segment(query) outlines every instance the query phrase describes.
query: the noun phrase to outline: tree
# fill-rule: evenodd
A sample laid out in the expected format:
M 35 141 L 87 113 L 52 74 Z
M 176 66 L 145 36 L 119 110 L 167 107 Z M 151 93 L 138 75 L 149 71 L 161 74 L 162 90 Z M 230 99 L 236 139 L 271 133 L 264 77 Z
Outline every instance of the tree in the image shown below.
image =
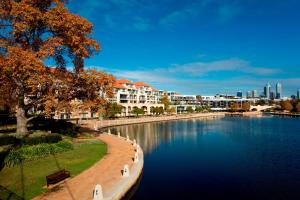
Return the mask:
M 176 108 L 174 107 L 170 107 L 172 108 L 168 108 L 167 112 L 170 113 L 176 113 Z
M 195 111 L 196 112 L 203 112 L 203 107 L 199 106 L 196 106 Z
M 166 112 L 169 107 L 170 103 L 167 93 L 165 92 L 161 100 L 161 103 L 164 104 L 164 109 Z
M 65 6 L 65 0 L 2 0 L 0 4 L 0 99 L 11 107 L 16 112 L 17 124 L 17 133 L 24 135 L 28 134 L 27 125 L 31 118 L 28 118 L 28 110 L 34 108 L 39 108 L 48 103 L 56 101 L 61 106 L 75 97 L 79 99 L 86 96 L 84 79 L 80 74 L 84 65 L 84 59 L 92 56 L 94 52 L 100 49 L 99 45 L 95 40 L 90 37 L 93 32 L 93 25 L 85 19 L 75 14 L 70 13 Z M 54 72 L 44 63 L 49 60 L 53 60 L 58 68 Z M 68 73 L 66 69 L 67 59 L 73 63 L 74 69 L 73 73 Z
M 136 115 L 138 117 L 140 114 L 143 115 L 145 114 L 145 112 L 143 108 L 138 108 L 137 107 L 133 108 L 133 110 L 131 112 L 131 113 Z
M 121 114 L 122 112 L 123 106 L 116 103 L 113 103 L 109 105 L 108 112 L 108 116 L 114 118 L 116 118 L 114 117 L 118 114 Z
M 193 113 L 194 111 L 192 107 L 190 106 L 189 105 L 186 109 L 187 112 L 189 113 Z
M 300 112 L 300 102 L 297 103 L 295 108 L 296 112 Z
M 282 109 L 290 112 L 291 111 L 293 110 L 293 106 L 290 101 L 281 101 L 281 103 L 280 104 Z
M 230 109 L 231 111 L 236 112 L 240 110 L 240 105 L 237 103 L 233 103 L 232 105 L 231 103 Z
M 251 106 L 249 102 L 246 102 L 242 103 L 242 110 L 248 112 L 246 111 L 250 111 Z

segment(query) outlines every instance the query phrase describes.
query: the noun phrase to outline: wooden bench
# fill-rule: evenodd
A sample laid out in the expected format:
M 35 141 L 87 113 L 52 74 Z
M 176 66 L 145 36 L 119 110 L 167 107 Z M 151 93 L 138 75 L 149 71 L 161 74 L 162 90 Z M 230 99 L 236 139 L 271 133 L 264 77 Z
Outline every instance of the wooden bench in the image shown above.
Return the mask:
M 62 170 L 61 170 L 47 176 L 46 175 L 47 187 L 51 184 L 54 184 L 59 182 L 65 179 L 70 177 L 70 172 L 64 169 Z

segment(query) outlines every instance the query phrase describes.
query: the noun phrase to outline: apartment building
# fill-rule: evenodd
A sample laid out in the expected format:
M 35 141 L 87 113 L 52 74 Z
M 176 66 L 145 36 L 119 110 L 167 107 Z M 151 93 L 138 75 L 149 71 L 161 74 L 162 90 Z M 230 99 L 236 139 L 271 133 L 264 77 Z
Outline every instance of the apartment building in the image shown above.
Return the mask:
M 162 90 L 158 90 L 146 83 L 142 82 L 133 82 L 129 80 L 123 79 L 119 80 L 117 80 L 114 85 L 114 88 L 115 94 L 114 98 L 110 99 L 111 102 L 115 102 L 123 106 L 122 116 L 127 116 L 131 115 L 131 111 L 136 107 L 139 108 L 143 108 L 146 113 L 146 114 L 150 114 L 151 107 L 164 107 L 164 105 L 159 103 L 164 93 Z

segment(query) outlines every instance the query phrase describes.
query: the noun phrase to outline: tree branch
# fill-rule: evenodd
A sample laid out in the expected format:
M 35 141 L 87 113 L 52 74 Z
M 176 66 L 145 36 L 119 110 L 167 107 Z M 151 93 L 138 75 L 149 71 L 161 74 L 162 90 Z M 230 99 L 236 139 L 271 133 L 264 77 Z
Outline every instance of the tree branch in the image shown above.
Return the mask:
M 27 123 L 37 117 L 38 116 L 33 116 L 27 119 Z

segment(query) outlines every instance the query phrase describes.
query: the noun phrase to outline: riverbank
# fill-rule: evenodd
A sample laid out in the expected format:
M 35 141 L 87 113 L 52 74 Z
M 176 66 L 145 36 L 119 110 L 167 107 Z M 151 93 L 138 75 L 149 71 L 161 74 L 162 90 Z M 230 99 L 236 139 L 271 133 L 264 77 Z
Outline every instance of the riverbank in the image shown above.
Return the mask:
M 75 177 L 64 181 L 56 187 L 50 192 L 36 198 L 34 199 L 45 200 L 58 199 L 62 200 L 75 199 L 93 199 L 93 190 L 97 184 L 101 184 L 103 195 L 103 199 L 121 199 L 137 181 L 142 172 L 143 166 L 143 151 L 138 147 L 134 147 L 131 141 L 127 141 L 123 138 L 106 134 L 101 134 L 98 139 L 106 143 L 108 148 L 108 153 L 98 162 L 91 167 Z M 128 177 L 123 177 L 122 170 L 124 169 L 124 165 L 128 165 L 130 174 Z M 135 163 L 133 159 L 137 148 L 139 148 L 138 153 L 139 162 Z
M 290 117 L 300 117 L 300 113 L 294 113 L 280 112 L 266 112 L 266 114 L 269 114 L 277 116 Z
M 254 116 L 261 116 L 262 114 L 262 112 L 258 111 L 252 111 L 250 112 L 240 112 L 226 113 L 225 116 L 235 117 L 239 117 Z
M 209 118 L 224 117 L 226 113 L 197 113 L 193 114 L 185 114 L 166 116 L 154 116 L 144 117 L 132 118 L 124 119 L 106 120 L 102 120 L 98 121 L 94 120 L 88 120 L 81 123 L 81 126 L 93 127 L 94 129 L 98 129 L 123 125 L 137 124 L 142 123 L 147 123 L 164 121 L 179 120 L 185 119 L 200 118 Z

